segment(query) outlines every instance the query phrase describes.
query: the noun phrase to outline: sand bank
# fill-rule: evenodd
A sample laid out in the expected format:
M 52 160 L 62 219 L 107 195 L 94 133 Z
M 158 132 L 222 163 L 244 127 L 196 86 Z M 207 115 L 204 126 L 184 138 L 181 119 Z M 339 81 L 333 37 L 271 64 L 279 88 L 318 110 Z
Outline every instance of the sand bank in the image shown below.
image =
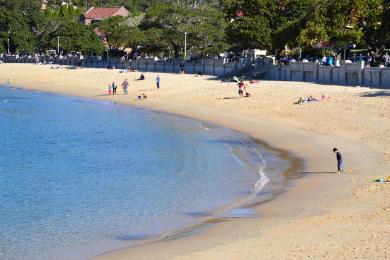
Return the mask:
M 248 91 L 252 94 L 252 98 L 238 98 L 235 83 L 222 83 L 207 77 L 195 77 L 191 75 L 161 74 L 161 89 L 157 92 L 155 84 L 156 73 L 145 73 L 146 81 L 134 81 L 141 73 L 120 73 L 116 70 L 92 69 L 69 70 L 61 69 L 52 69 L 48 66 L 11 64 L 0 64 L 0 84 L 9 82 L 13 85 L 26 88 L 111 101 L 154 109 L 213 123 L 249 134 L 253 138 L 261 140 L 275 148 L 286 150 L 305 161 L 305 177 L 294 182 L 288 191 L 269 203 L 265 203 L 256 209 L 262 217 L 258 219 L 242 219 L 220 223 L 198 234 L 174 240 L 167 240 L 105 254 L 99 258 L 106 259 L 176 258 L 181 259 L 252 259 L 259 258 L 272 259 L 327 258 L 348 259 L 353 257 L 368 259 L 383 259 L 390 256 L 386 248 L 390 243 L 390 185 L 370 183 L 371 178 L 389 175 L 390 149 L 390 91 L 361 88 L 320 85 L 297 82 L 265 82 L 249 85 Z M 126 78 L 130 81 L 128 94 L 112 96 L 107 95 L 107 84 L 115 80 L 119 83 Z M 343 153 L 348 175 L 335 175 L 335 158 L 331 151 L 334 146 L 338 147 Z M 320 96 L 322 93 L 331 96 L 329 101 L 292 105 L 301 96 Z M 145 100 L 135 100 L 142 92 L 149 97 Z

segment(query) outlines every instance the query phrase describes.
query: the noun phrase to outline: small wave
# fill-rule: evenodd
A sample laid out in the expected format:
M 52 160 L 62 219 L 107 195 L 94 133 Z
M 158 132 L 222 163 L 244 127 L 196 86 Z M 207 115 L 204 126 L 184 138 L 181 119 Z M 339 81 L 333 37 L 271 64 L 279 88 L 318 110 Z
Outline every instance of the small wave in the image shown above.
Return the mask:
M 248 168 L 248 170 L 256 174 L 258 178 L 256 180 L 253 184 L 253 187 L 248 196 L 240 200 L 237 206 L 247 204 L 255 200 L 258 195 L 265 187 L 270 180 L 265 172 L 266 162 L 263 157 L 261 151 L 257 148 L 258 144 L 247 137 L 243 136 L 238 142 L 224 142 L 229 148 L 229 150 L 234 158 L 243 166 Z
M 269 181 L 269 179 L 266 174 L 262 171 L 261 171 L 259 175 L 260 175 L 260 177 L 258 181 L 254 184 L 254 193 L 257 195 L 265 186 Z
M 259 178 L 254 185 L 254 194 L 257 195 L 265 186 L 269 181 L 269 179 L 267 175 L 265 174 L 266 162 L 263 157 L 260 151 L 256 148 L 254 148 L 255 153 L 259 156 L 262 162 L 258 167 L 257 172 Z

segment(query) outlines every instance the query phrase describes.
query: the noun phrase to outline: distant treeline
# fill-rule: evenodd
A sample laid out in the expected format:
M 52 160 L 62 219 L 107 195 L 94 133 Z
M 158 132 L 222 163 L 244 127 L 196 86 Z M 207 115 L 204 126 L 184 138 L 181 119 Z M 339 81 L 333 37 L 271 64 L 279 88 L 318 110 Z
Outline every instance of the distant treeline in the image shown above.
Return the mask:
M 91 54 L 101 54 L 106 51 L 117 53 L 124 48 L 137 49 L 141 52 L 169 56 L 179 56 L 183 54 L 184 42 L 184 33 L 187 33 L 187 52 L 201 56 L 212 55 L 228 50 L 234 51 L 252 48 L 264 48 L 282 54 L 287 44 L 292 50 L 289 54 L 300 51 L 310 54 L 318 54 L 330 49 L 338 51 L 355 44 L 358 48 L 367 48 L 379 53 L 385 48 L 390 48 L 390 0 L 351 0 L 345 1 L 323 0 L 168 0 L 81 0 L 66 1 L 69 5 L 61 5 L 62 1 L 48 0 L 46 10 L 41 10 L 42 0 L 0 0 L 0 53 L 10 52 L 15 53 L 31 53 L 57 49 L 58 39 L 60 43 L 60 50 L 64 52 L 76 51 Z M 79 20 L 80 14 L 93 6 L 121 6 L 125 6 L 131 13 L 130 18 L 115 17 L 88 26 L 81 24 Z M 102 35 L 106 40 L 103 44 Z M 95 33 L 99 32 L 100 37 Z

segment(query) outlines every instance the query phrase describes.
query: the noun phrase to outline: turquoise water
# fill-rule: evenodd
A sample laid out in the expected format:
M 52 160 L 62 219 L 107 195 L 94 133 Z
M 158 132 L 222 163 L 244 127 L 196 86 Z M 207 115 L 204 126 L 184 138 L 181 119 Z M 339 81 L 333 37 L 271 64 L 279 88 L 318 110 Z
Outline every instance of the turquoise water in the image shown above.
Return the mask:
M 162 233 L 179 229 L 197 222 L 215 210 L 247 199 L 262 189 L 267 182 L 267 178 L 262 171 L 264 164 L 258 145 L 245 136 L 229 130 L 205 125 L 199 122 L 173 116 L 106 102 L 94 101 L 4 87 L 0 87 L 0 132 L 1 138 L 0 163 L 0 259 L 84 259 L 106 251 L 126 246 L 133 242 L 151 239 Z

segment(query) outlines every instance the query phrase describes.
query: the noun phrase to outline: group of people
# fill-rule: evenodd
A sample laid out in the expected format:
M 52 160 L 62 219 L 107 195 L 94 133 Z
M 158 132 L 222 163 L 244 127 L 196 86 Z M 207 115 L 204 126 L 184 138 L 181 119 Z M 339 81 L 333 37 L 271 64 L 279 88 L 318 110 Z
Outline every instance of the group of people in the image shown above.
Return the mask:
M 365 67 L 370 67 L 374 66 L 383 67 L 390 67 L 390 56 L 388 52 L 381 55 L 377 54 L 373 52 L 366 52 L 368 53 L 353 54 L 353 56 L 346 60 L 345 59 L 345 63 L 350 63 L 359 62 L 364 63 Z M 313 61 L 317 64 L 324 66 L 332 66 L 339 67 L 341 66 L 342 56 L 341 54 L 331 54 L 327 55 L 323 55 L 322 58 L 315 57 L 307 58 L 303 58 L 302 61 L 305 62 Z M 297 61 L 290 56 L 282 57 L 278 60 L 279 64 L 287 65 L 291 62 L 295 62 Z
M 108 84 L 108 93 L 109 95 L 113 95 L 117 94 L 117 90 L 118 86 L 116 82 L 114 81 L 110 84 Z M 128 91 L 129 83 L 127 79 L 125 79 L 122 83 L 121 85 L 123 90 L 123 94 L 128 94 Z
M 108 95 L 113 95 L 117 94 L 117 91 L 118 85 L 115 80 L 110 84 L 108 84 Z M 127 96 L 128 92 L 129 83 L 127 79 L 125 79 L 122 83 L 121 85 L 123 90 L 123 94 Z M 159 75 L 157 75 L 156 80 L 156 85 L 158 91 L 160 88 L 160 80 L 161 80 Z M 137 99 L 145 99 L 148 97 L 144 94 L 138 96 Z M 139 79 L 136 80 L 145 80 L 145 78 L 144 74 L 141 74 Z
M 316 98 L 311 95 L 308 97 L 304 98 L 300 97 L 298 101 L 293 104 L 299 104 L 297 105 L 308 102 L 322 101 L 327 100 L 331 97 L 330 96 L 323 94 L 318 98 Z
M 339 56 L 335 56 L 335 57 L 331 55 L 327 56 L 324 55 L 320 61 L 319 62 L 320 65 L 325 66 L 334 66 L 339 67 L 340 65 L 340 58 Z

